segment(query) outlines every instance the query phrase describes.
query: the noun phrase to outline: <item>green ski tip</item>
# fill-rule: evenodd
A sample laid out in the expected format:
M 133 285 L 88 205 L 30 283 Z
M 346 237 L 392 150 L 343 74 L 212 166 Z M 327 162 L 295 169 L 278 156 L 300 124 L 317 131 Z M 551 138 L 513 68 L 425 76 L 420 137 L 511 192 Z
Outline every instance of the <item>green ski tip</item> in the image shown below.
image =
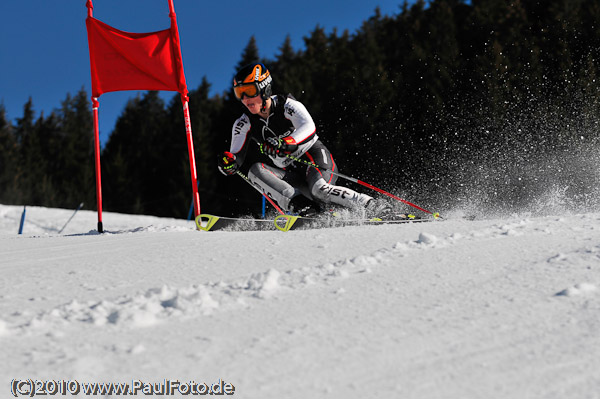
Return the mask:
M 210 231 L 212 227 L 216 224 L 220 217 L 208 214 L 200 214 L 195 218 L 196 225 L 199 230 Z M 202 222 L 205 221 L 205 223 Z
M 278 230 L 286 232 L 289 231 L 300 217 L 299 216 L 287 215 L 280 215 L 275 218 L 274 222 L 275 226 Z

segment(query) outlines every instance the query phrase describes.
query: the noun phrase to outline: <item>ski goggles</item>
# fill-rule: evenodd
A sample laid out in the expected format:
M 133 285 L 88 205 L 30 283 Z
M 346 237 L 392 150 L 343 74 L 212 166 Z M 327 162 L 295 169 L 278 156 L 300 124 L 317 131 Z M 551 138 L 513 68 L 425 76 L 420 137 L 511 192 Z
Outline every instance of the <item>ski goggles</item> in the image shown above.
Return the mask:
M 242 100 L 243 96 L 246 96 L 250 98 L 257 97 L 260 93 L 260 91 L 257 84 L 253 82 L 254 83 L 244 83 L 234 86 L 233 89 L 235 95 L 238 100 Z

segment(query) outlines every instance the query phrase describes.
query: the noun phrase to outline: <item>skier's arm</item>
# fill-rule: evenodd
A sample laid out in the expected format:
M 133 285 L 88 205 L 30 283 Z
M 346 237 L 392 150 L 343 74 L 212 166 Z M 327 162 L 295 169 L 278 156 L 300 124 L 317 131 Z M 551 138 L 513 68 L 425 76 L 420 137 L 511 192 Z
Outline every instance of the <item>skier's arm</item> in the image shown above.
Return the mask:
M 284 112 L 285 118 L 291 121 L 294 127 L 294 131 L 290 135 L 294 140 L 294 142 L 300 146 L 313 140 L 316 140 L 316 126 L 310 114 L 304 105 L 300 102 L 291 98 L 287 98 L 284 107 Z
M 292 123 L 293 127 L 290 131 L 276 138 L 272 137 L 266 140 L 261 146 L 261 150 L 272 158 L 276 165 L 280 167 L 285 167 L 285 163 L 290 163 L 292 159 L 283 159 L 288 155 L 295 157 L 300 157 L 311 148 L 318 138 L 316 134 L 316 127 L 311 116 L 303 104 L 292 98 L 288 97 L 284 105 L 284 117 Z
M 243 164 L 248 150 L 248 141 L 250 129 L 250 122 L 247 116 L 245 114 L 235 122 L 232 129 L 232 138 L 230 146 L 230 151 L 225 151 L 217 157 L 218 170 L 225 175 L 230 176 L 236 174 Z
M 230 146 L 230 152 L 235 155 L 236 162 L 240 167 L 243 164 L 248 150 L 250 138 L 250 131 L 251 125 L 248 117 L 245 113 L 244 115 L 237 119 L 232 128 L 232 138 Z

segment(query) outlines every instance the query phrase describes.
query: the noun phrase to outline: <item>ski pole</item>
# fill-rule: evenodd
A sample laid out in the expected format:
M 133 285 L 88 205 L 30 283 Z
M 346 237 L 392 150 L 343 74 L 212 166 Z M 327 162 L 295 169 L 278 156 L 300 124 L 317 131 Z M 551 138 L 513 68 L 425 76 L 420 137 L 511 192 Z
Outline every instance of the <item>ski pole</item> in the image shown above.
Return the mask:
M 440 218 L 439 213 L 433 213 L 397 196 L 377 187 L 353 177 L 349 176 L 343 174 L 332 170 L 327 171 L 337 176 L 361 185 L 385 195 L 408 205 L 424 212 L 430 214 L 434 216 L 434 218 Z M 297 162 L 301 163 L 319 170 L 324 169 L 312 162 L 304 160 L 300 158 L 295 157 L 289 154 L 284 154 L 282 155 Z M 259 146 L 261 145 L 256 138 L 253 138 Z
M 380 188 L 379 188 L 361 180 L 350 176 L 345 175 L 341 173 L 330 170 L 327 170 L 331 173 L 339 177 L 361 185 L 385 195 L 410 206 L 424 212 L 432 215 L 437 218 L 439 214 L 429 211 L 415 204 L 401 198 Z M 285 156 L 296 161 L 312 167 L 320 171 L 322 168 L 314 163 L 297 158 L 290 155 Z
M 274 201 L 253 184 L 245 174 L 238 170 L 237 172 L 236 170 L 236 174 L 243 178 L 244 180 L 259 192 L 263 195 L 263 197 L 267 199 L 276 210 L 282 215 L 286 214 L 285 213 Z
M 84 202 L 80 203 L 78 207 L 76 208 L 74 212 L 65 224 L 59 231 L 58 234 L 60 234 L 65 228 L 68 224 L 73 218 L 77 212 L 78 211 L 84 206 Z

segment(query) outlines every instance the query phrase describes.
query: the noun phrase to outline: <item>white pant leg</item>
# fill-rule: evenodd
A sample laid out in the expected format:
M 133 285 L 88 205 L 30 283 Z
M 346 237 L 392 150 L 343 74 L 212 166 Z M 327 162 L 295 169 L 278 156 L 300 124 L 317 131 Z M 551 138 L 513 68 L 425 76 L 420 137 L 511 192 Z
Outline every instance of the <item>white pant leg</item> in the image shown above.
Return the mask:
M 363 207 L 373 198 L 369 196 L 344 187 L 333 185 L 328 183 L 322 178 L 314 183 L 311 188 L 311 193 L 314 198 L 326 203 L 332 203 L 349 208 L 358 208 Z
M 288 211 L 291 198 L 299 194 L 299 190 L 282 179 L 285 175 L 285 171 L 281 169 L 260 163 L 256 163 L 251 166 L 248 175 L 249 180 L 256 186 L 266 195 L 273 200 L 283 209 Z

